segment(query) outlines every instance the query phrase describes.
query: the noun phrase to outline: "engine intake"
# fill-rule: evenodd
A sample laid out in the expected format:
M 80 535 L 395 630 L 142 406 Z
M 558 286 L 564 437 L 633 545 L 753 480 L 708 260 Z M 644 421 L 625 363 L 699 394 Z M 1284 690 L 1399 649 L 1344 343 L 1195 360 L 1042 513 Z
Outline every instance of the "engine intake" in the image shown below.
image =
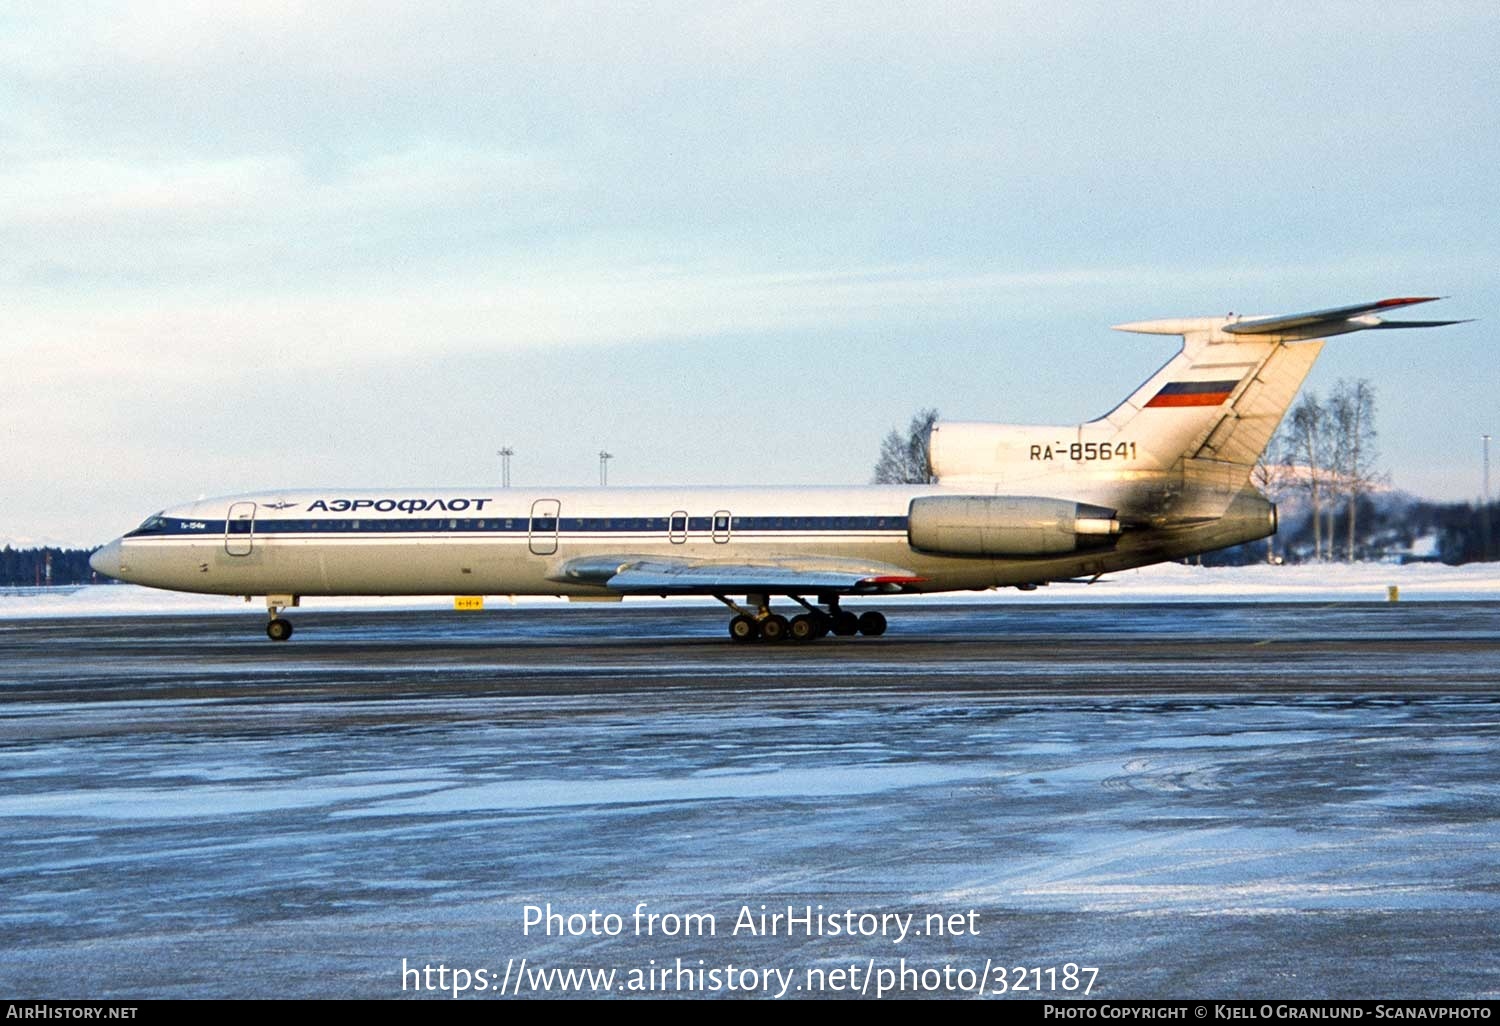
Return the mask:
M 908 531 L 910 546 L 921 551 L 948 555 L 1037 556 L 1065 554 L 1086 546 L 1105 544 L 1121 531 L 1115 510 L 1068 500 L 1021 496 L 930 496 L 914 499 L 909 507 Z

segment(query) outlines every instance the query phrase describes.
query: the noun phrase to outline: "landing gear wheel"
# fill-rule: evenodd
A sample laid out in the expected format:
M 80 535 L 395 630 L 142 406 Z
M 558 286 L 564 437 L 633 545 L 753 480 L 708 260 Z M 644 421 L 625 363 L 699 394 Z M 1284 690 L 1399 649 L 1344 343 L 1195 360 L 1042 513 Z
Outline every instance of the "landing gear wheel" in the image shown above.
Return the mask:
M 729 632 L 732 639 L 739 642 L 747 642 L 755 640 L 761 635 L 760 627 L 752 617 L 742 614 L 731 619 L 729 626 Z
M 886 618 L 879 611 L 867 611 L 859 615 L 858 622 L 858 628 L 860 633 L 866 636 L 880 636 L 885 632 L 887 625 Z
M 853 636 L 859 632 L 859 619 L 855 614 L 845 611 L 839 611 L 833 615 L 831 629 L 834 634 L 841 637 L 848 637 Z
M 285 642 L 293 635 L 293 626 L 291 621 L 277 617 L 269 620 L 266 630 L 268 636 L 272 641 Z
M 808 614 L 801 614 L 791 618 L 789 634 L 792 639 L 798 641 L 808 641 L 815 640 L 826 633 L 826 629 L 820 631 L 817 621 L 814 617 Z
M 780 641 L 786 638 L 790 630 L 789 622 L 785 617 L 778 614 L 773 614 L 761 620 L 760 629 L 762 638 L 767 641 Z

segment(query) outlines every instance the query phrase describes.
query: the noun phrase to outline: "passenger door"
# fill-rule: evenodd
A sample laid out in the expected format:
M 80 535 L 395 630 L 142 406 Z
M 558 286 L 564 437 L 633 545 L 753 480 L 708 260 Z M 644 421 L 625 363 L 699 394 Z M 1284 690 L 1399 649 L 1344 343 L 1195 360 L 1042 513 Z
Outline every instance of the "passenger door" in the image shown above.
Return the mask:
M 552 499 L 540 499 L 533 502 L 528 531 L 530 551 L 538 555 L 554 555 L 558 548 L 560 517 L 560 501 Z
M 246 556 L 250 554 L 253 546 L 254 522 L 256 503 L 250 501 L 234 502 L 229 508 L 226 518 L 225 533 L 225 551 L 229 556 Z

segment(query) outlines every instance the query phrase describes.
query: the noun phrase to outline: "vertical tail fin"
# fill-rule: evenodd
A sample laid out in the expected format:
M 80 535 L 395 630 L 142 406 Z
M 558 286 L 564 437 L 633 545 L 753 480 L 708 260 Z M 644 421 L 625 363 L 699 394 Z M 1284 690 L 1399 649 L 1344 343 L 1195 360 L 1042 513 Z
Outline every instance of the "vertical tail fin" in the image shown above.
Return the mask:
M 1460 322 L 1448 321 L 1397 322 L 1381 320 L 1370 312 L 1427 301 L 1438 297 L 1410 297 L 1286 316 L 1175 319 L 1118 325 L 1116 330 L 1183 336 L 1183 349 L 1128 399 L 1092 426 L 1112 425 L 1116 440 L 1128 442 L 1157 469 L 1181 474 L 1181 491 L 1171 506 L 1174 518 L 1218 517 L 1246 483 L 1329 336 L 1372 328 L 1430 327 Z
M 1147 322 L 1117 326 L 1117 330 L 1156 334 L 1179 334 L 1184 340 L 1182 350 L 1115 409 L 1092 425 L 1097 430 L 1108 424 L 1117 440 L 1134 443 L 1145 464 L 1166 471 L 1183 459 L 1196 456 L 1213 437 L 1219 439 L 1215 450 L 1223 449 L 1227 434 L 1242 436 L 1237 451 L 1249 457 L 1241 460 L 1251 466 L 1278 424 L 1286 406 L 1266 401 L 1266 384 L 1276 382 L 1275 394 L 1288 405 L 1322 347 L 1319 342 L 1293 346 L 1278 339 L 1240 338 L 1222 330 L 1233 321 L 1223 318 Z M 1240 422 L 1254 407 L 1255 420 L 1249 424 Z M 1251 455 L 1252 436 L 1262 441 Z
M 1115 507 L 1161 523 L 1220 517 L 1242 490 L 1329 336 L 1373 328 L 1432 327 L 1457 321 L 1385 321 L 1372 313 L 1426 301 L 1436 297 L 1407 297 L 1287 316 L 1191 318 L 1120 324 L 1117 330 L 1183 337 L 1183 348 L 1142 386 L 1106 416 L 1084 424 L 1045 426 L 939 422 L 929 439 L 933 469 L 945 484 L 1020 494 L 1061 495 Z

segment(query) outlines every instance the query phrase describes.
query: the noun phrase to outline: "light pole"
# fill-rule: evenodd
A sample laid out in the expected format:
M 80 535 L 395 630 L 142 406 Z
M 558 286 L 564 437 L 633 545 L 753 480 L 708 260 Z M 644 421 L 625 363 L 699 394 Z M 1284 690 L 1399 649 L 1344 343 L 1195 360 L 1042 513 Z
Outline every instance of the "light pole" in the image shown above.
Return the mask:
M 607 486 L 607 465 L 609 460 L 613 458 L 613 454 L 603 450 L 599 451 L 600 469 L 600 486 Z
M 1488 505 L 1490 498 L 1490 465 L 1489 452 L 1490 434 L 1482 434 L 1483 448 L 1483 495 L 1484 503 Z
M 501 459 L 501 467 L 502 487 L 507 488 L 511 487 L 510 468 L 510 462 L 511 458 L 514 454 L 514 450 L 509 446 L 505 446 L 498 450 L 497 454 Z
M 1481 512 L 1482 540 L 1482 560 L 1487 561 L 1491 558 L 1490 489 L 1490 469 L 1489 446 L 1491 435 L 1487 433 L 1482 435 L 1483 449 L 1483 494 Z

